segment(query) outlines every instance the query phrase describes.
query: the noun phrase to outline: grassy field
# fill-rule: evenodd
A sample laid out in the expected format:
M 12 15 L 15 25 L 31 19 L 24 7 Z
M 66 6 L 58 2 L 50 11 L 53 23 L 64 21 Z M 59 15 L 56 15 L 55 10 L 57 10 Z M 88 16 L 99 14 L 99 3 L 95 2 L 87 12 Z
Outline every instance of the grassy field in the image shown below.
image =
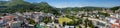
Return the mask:
M 58 23 L 59 21 L 60 25 L 63 25 L 63 22 L 68 22 L 72 21 L 72 19 L 65 17 L 61 17 L 58 19 Z

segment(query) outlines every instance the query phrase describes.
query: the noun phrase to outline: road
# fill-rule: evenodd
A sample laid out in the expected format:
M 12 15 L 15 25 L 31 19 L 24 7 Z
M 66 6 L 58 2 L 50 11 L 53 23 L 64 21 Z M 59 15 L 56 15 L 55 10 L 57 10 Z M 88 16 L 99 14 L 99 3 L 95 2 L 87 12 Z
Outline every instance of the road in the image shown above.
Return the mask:
M 101 27 L 103 28 L 107 28 L 107 24 L 109 26 L 112 24 L 105 22 L 107 21 L 104 21 L 99 19 L 91 18 L 87 18 L 90 20 L 94 21 L 98 21 L 105 24 L 105 27 Z
M 94 21 L 98 21 L 107 25 L 111 25 L 105 21 L 93 18 L 87 18 L 90 20 Z

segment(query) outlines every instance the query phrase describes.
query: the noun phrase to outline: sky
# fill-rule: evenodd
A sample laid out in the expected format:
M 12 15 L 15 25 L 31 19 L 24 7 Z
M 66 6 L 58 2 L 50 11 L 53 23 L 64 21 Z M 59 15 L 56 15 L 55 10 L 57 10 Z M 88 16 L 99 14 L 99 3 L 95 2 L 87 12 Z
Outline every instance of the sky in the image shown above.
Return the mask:
M 120 0 L 25 0 L 25 1 L 33 3 L 35 2 L 40 3 L 41 1 L 45 1 L 46 2 L 50 5 L 54 7 L 60 8 L 69 7 L 82 7 L 89 6 L 102 7 L 109 7 L 120 6 Z M 6 1 L 8 0 L 3 0 Z

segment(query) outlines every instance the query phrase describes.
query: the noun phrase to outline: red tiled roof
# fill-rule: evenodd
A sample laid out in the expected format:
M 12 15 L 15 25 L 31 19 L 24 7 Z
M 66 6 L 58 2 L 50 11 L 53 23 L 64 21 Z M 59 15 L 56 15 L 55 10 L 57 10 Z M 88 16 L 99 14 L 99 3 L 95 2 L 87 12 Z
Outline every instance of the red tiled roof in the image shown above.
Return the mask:
M 4 16 L 3 19 L 9 19 L 11 20 L 15 17 L 13 16 L 9 16 L 11 15 L 7 16 Z
M 120 20 L 116 19 L 116 23 L 119 23 L 119 21 Z
M 116 24 L 112 24 L 112 28 L 115 28 L 115 26 L 119 26 L 117 27 L 120 28 L 120 25 Z

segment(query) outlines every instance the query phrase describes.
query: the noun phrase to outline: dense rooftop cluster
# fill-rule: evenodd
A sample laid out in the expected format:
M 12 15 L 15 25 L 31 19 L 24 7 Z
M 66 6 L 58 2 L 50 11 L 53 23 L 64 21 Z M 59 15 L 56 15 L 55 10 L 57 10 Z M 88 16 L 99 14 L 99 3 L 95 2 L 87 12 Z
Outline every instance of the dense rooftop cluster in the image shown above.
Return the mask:
M 46 2 L 36 3 L 31 3 L 21 0 L 13 0 L 11 1 L 0 1 L 0 28 L 120 28 L 120 18 L 119 20 L 120 16 L 120 6 L 110 8 L 98 7 L 76 7 L 60 8 L 56 8 L 51 6 L 47 3 Z

